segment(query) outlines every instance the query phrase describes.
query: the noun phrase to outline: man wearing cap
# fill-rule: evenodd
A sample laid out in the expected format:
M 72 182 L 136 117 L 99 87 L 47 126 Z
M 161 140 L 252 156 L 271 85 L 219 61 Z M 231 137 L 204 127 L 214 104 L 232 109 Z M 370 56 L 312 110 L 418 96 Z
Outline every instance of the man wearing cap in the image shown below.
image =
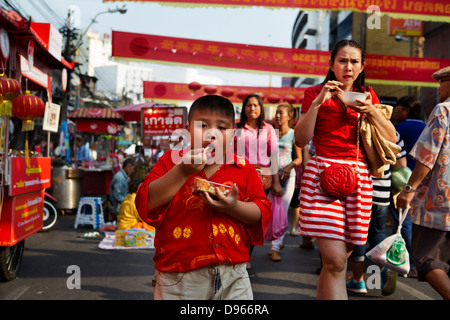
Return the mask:
M 413 224 L 412 233 L 412 250 L 418 272 L 419 281 L 428 281 L 433 288 L 446 300 L 450 300 L 450 279 L 449 275 L 450 269 L 450 133 L 449 129 L 450 115 L 450 66 L 435 72 L 432 76 L 439 84 L 439 102 L 431 113 L 427 124 L 409 155 L 416 159 L 416 165 L 407 185 L 397 198 L 397 208 L 406 208 L 410 205 L 409 215 Z

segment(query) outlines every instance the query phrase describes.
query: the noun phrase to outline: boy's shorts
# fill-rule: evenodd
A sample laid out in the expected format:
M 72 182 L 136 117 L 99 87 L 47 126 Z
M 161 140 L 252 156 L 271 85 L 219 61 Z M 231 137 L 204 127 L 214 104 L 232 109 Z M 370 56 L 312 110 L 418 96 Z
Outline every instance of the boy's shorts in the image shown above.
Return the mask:
M 450 232 L 443 231 L 429 228 L 414 224 L 412 226 L 412 253 L 413 251 L 414 262 L 418 272 L 418 277 L 419 281 L 426 281 L 425 277 L 427 273 L 435 269 L 440 269 L 444 271 L 448 274 L 450 270 Z
M 157 269 L 152 282 L 154 289 L 154 300 L 253 300 L 253 295 L 249 278 L 246 268 L 247 263 L 242 263 L 235 265 L 227 264 L 203 267 L 199 269 L 186 272 L 160 272 Z

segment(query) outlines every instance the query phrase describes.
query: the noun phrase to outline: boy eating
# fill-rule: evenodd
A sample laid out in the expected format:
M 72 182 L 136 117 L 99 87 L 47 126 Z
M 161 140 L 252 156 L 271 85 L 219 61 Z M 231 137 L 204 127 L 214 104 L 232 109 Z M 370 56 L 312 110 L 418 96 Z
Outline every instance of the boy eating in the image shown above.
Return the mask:
M 163 155 L 141 185 L 137 193 L 135 203 L 140 215 L 144 221 L 156 228 L 154 261 L 156 270 L 153 281 L 154 291 L 154 299 L 254 299 L 245 264 L 250 260 L 249 251 L 250 245 L 263 245 L 265 232 L 271 216 L 271 203 L 266 197 L 259 177 L 254 167 L 246 160 L 231 153 L 229 147 L 233 140 L 234 108 L 228 99 L 215 95 L 208 95 L 197 99 L 190 108 L 187 125 L 192 147 L 184 150 L 170 150 Z M 195 193 L 195 182 L 199 178 L 230 187 L 230 191 L 226 196 L 218 187 L 214 188 L 214 197 L 207 192 Z

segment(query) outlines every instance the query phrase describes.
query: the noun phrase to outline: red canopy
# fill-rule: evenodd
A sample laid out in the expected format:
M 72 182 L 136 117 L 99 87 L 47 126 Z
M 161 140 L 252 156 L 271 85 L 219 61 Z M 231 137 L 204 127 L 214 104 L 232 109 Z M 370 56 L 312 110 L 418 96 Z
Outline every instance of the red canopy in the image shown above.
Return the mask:
M 122 119 L 121 115 L 114 110 L 109 108 L 81 108 L 71 112 L 66 118 L 77 120 L 75 119 L 90 119 L 107 120 L 111 120 L 119 123 L 123 123 L 123 119 Z
M 129 105 L 114 109 L 117 113 L 119 113 L 124 121 L 133 121 L 140 122 L 141 120 L 141 109 L 143 108 L 158 107 L 166 107 L 175 106 L 173 105 L 164 104 L 153 102 L 145 102 L 145 103 L 133 105 Z

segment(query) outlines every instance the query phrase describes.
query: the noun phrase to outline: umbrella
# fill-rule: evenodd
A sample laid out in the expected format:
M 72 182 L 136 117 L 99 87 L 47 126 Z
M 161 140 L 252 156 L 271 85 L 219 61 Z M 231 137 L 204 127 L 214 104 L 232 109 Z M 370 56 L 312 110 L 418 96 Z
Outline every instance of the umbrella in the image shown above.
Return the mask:
M 71 112 L 67 117 L 68 118 L 74 120 L 81 119 L 102 120 L 106 120 L 113 121 L 119 123 L 123 123 L 123 119 L 122 119 L 121 115 L 114 110 L 109 108 L 81 108 Z
M 160 107 L 171 107 L 175 105 L 170 105 L 152 102 L 147 102 L 145 103 L 133 105 L 129 105 L 114 109 L 116 112 L 120 114 L 124 121 L 133 121 L 140 122 L 141 120 L 141 109 L 143 108 Z

